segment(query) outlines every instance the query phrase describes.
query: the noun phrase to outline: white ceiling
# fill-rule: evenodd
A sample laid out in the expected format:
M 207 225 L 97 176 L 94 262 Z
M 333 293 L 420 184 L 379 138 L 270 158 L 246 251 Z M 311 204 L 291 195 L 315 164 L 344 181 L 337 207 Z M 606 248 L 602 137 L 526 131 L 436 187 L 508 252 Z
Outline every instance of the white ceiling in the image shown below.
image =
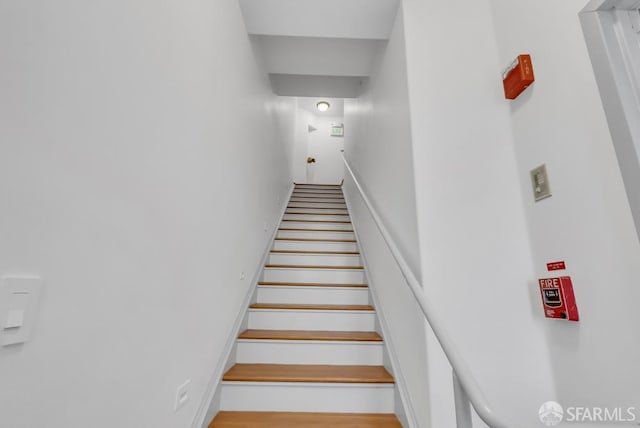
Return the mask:
M 357 97 L 363 80 L 370 76 L 376 56 L 384 49 L 395 21 L 399 0 L 239 0 L 247 30 L 250 35 L 257 55 L 262 56 L 262 62 L 270 76 L 274 92 L 280 95 L 305 96 Z
M 368 77 L 330 76 L 296 75 L 286 74 L 269 74 L 272 89 L 275 94 L 285 96 L 314 97 L 356 98 L 360 95 Z
M 335 76 L 368 76 L 371 70 L 373 61 L 377 52 L 386 42 L 381 40 L 321 38 L 274 36 L 251 36 L 254 44 L 262 55 L 264 63 L 268 73 Z
M 388 39 L 394 22 L 399 0 L 240 0 L 248 34 L 312 37 L 349 38 L 362 39 Z

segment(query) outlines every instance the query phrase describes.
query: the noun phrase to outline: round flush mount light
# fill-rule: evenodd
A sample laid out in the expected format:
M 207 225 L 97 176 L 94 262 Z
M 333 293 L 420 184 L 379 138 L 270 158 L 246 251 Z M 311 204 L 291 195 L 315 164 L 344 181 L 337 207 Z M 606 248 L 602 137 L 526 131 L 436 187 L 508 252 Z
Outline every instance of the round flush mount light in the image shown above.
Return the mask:
M 330 107 L 330 106 L 329 102 L 323 101 L 321 101 L 317 103 L 317 109 L 321 112 L 326 112 Z

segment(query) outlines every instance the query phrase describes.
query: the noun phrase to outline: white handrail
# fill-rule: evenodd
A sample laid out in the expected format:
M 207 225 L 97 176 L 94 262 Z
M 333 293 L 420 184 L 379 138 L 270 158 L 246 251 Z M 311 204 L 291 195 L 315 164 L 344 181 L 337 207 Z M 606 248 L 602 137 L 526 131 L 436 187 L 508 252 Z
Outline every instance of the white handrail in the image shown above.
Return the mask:
M 436 315 L 436 311 L 432 302 L 428 300 L 422 291 L 422 286 L 405 260 L 361 186 L 343 154 L 343 161 L 384 240 L 391 252 L 425 317 L 434 333 L 454 371 L 456 378 L 463 388 L 472 406 L 483 421 L 491 428 L 511 428 L 498 418 L 489 405 L 480 387 L 443 326 L 442 321 Z

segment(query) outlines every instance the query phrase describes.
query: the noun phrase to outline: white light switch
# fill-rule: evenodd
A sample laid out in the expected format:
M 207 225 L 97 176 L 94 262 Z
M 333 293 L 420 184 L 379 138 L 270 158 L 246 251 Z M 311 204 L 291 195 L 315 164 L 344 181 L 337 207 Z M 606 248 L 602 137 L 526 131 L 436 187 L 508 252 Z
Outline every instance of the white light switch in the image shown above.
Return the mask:
M 17 344 L 26 342 L 31 338 L 37 319 L 40 296 L 43 280 L 38 277 L 10 277 L 6 276 L 2 278 L 2 288 L 0 288 L 0 344 L 4 346 Z
M 3 329 L 9 329 L 22 327 L 24 323 L 24 310 L 20 309 L 18 310 L 14 309 L 9 311 L 6 322 Z
M 189 379 L 178 387 L 176 393 L 174 409 L 177 413 L 189 400 L 189 391 L 191 383 L 191 379 Z

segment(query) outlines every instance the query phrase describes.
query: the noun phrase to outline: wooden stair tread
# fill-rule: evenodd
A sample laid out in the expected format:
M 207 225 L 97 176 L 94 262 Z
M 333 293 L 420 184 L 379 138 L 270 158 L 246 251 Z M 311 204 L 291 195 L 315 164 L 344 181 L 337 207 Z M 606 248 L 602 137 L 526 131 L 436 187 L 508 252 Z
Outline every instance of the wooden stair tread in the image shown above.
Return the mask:
M 345 205 L 344 202 L 339 202 L 321 201 L 306 201 L 308 200 L 302 201 L 295 201 L 292 199 L 291 198 L 290 202 L 307 203 L 327 204 Z
M 240 412 L 220 411 L 211 423 L 208 428 L 325 428 L 329 427 L 336 428 L 403 428 L 394 414 L 375 414 L 323 413 L 266 412 Z
M 285 214 L 292 215 L 305 215 L 316 216 L 320 215 L 329 216 L 349 216 L 349 214 L 335 213 L 314 213 L 298 212 L 300 213 L 285 211 Z M 294 208 L 294 209 L 299 207 L 291 207 Z M 290 221 L 294 221 L 296 220 L 292 220 Z
M 340 224 L 351 224 L 351 222 L 350 221 L 342 220 L 306 220 L 286 219 L 281 220 L 284 222 L 309 223 L 319 223 Z
M 336 269 L 345 270 L 343 269 L 350 270 L 362 270 L 364 266 L 352 265 L 354 266 L 331 265 L 306 265 L 284 264 L 266 264 L 265 267 L 268 268 L 281 268 L 304 269 Z
M 319 193 L 338 194 L 342 194 L 344 190 L 340 189 L 321 189 L 305 188 L 297 187 L 299 188 L 294 188 L 293 193 Z
M 394 379 L 383 366 L 337 365 L 307 365 L 285 364 L 236 364 L 223 375 L 223 381 L 268 382 L 292 382 L 347 383 L 390 384 L 394 383 Z
M 258 285 L 261 286 L 297 286 L 307 286 L 311 287 L 315 286 L 322 287 L 354 287 L 365 288 L 369 285 L 365 284 L 345 283 L 323 283 L 291 282 L 259 282 Z
M 273 309 L 296 310 L 333 310 L 356 311 L 372 311 L 375 309 L 370 305 L 347 305 L 325 304 L 308 304 L 286 303 L 254 303 L 248 307 L 252 309 Z
M 344 198 L 337 198 L 317 197 L 294 196 L 290 200 L 290 202 L 300 202 L 323 203 L 329 203 L 334 204 L 339 203 L 344 204 L 345 202 Z
M 340 187 L 343 185 L 339 184 L 329 183 L 330 184 L 314 183 L 295 183 L 294 181 L 294 185 L 297 187 L 298 186 L 315 186 L 334 187 Z
M 325 331 L 303 330 L 271 330 L 247 329 L 239 335 L 239 339 L 279 340 L 298 340 L 321 341 L 344 341 L 367 342 L 383 342 L 382 338 L 376 331 Z
M 312 194 L 313 193 L 300 194 L 302 193 L 297 194 L 296 193 L 292 194 L 291 199 L 295 198 L 306 199 L 339 199 L 344 200 L 344 197 L 337 193 L 329 194 L 319 194 L 322 196 L 307 196 Z M 314 195 L 320 195 L 316 193 L 315 193 Z
M 280 228 L 277 230 L 282 231 L 290 231 L 311 232 L 322 232 L 343 233 L 354 233 L 354 230 L 340 229 L 320 229 L 298 228 Z
M 343 192 L 342 188 L 338 189 L 325 189 L 309 188 L 305 188 L 299 187 L 295 189 L 294 188 L 293 192 L 299 192 L 297 191 L 306 192 L 312 191 L 315 192 L 317 191 L 322 192 Z
M 323 191 L 332 192 L 337 191 L 342 192 L 342 189 L 312 189 L 314 188 L 308 189 L 307 189 L 299 187 L 297 188 L 301 191 Z M 299 190 L 294 189 L 294 192 Z
M 311 254 L 334 255 L 358 255 L 361 254 L 357 251 L 325 251 L 303 250 L 272 250 L 271 253 L 282 254 Z
M 306 238 L 275 238 L 275 240 L 284 241 L 301 241 L 322 242 L 333 242 L 352 243 L 356 243 L 357 241 L 356 240 L 334 239 L 326 239 Z
M 312 209 L 331 210 L 341 210 L 346 212 L 347 208 L 335 207 L 322 207 L 310 206 L 312 207 L 306 206 L 292 206 L 288 205 L 286 209 Z M 333 214 L 336 215 L 338 214 Z
M 335 192 L 337 193 L 293 193 L 290 199 L 300 198 L 307 199 L 340 199 L 344 200 L 344 194 Z

